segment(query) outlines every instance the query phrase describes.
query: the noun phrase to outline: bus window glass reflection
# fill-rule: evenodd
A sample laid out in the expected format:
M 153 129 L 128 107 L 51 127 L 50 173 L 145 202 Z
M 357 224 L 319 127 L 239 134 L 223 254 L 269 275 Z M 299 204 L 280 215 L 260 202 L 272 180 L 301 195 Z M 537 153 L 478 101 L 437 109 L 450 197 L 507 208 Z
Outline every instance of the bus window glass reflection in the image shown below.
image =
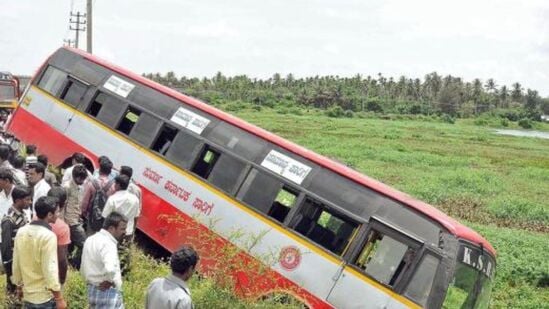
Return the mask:
M 47 92 L 55 96 L 57 96 L 63 85 L 67 75 L 66 73 L 52 66 L 49 66 L 38 84 L 38 86 Z
M 358 258 L 355 264 L 369 275 L 381 283 L 390 286 L 394 286 L 398 279 L 410 264 L 414 256 L 414 250 L 404 243 L 373 229 L 368 236 L 367 241 Z

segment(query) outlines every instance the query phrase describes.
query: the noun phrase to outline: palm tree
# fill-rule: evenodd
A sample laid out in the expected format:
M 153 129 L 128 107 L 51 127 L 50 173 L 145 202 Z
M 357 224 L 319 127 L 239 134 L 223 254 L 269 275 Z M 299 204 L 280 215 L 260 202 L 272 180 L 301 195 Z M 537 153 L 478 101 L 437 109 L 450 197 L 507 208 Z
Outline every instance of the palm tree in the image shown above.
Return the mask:
M 508 106 L 508 102 L 509 92 L 506 86 L 505 85 L 501 87 L 499 93 L 499 98 L 500 106 L 507 108 Z
M 512 85 L 511 98 L 516 102 L 521 102 L 523 98 L 522 89 L 523 89 L 520 83 L 517 82 Z

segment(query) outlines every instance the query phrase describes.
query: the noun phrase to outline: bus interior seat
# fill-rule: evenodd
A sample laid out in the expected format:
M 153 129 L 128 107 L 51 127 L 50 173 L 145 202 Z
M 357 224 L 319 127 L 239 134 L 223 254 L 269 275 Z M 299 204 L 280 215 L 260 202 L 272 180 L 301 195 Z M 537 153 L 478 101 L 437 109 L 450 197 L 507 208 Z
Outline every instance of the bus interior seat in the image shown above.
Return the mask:
M 335 237 L 335 235 L 332 231 L 321 226 L 322 225 L 315 224 L 309 235 L 310 238 L 327 249 L 332 250 L 332 243 Z
M 268 214 L 271 217 L 279 221 L 279 222 L 283 222 L 290 210 L 290 208 L 280 203 L 275 201 Z
M 312 221 L 310 218 L 302 215 L 299 215 L 302 217 L 297 220 L 299 220 L 295 227 L 295 230 L 303 235 L 307 235 L 310 229 Z

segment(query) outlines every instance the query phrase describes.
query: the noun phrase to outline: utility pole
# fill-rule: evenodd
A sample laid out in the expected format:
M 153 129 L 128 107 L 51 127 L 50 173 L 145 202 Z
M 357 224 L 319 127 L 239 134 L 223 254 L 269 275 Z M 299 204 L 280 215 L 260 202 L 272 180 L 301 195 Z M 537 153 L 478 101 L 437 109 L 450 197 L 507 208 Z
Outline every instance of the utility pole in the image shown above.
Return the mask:
M 92 0 L 87 0 L 87 34 L 87 52 L 91 54 L 92 52 Z
M 75 41 L 70 39 L 64 39 L 63 41 L 65 44 L 65 46 L 74 47 Z
M 69 29 L 76 32 L 75 39 L 75 48 L 79 48 L 79 32 L 87 30 L 86 29 L 86 27 L 81 27 L 81 26 L 86 24 L 86 19 L 85 21 L 86 14 L 80 14 L 82 13 L 78 12 L 75 14 L 71 12 L 70 15 L 71 17 L 69 21 L 70 23 L 75 25 L 74 29 L 70 24 Z M 77 20 L 73 21 L 72 17 L 75 17 L 76 19 Z

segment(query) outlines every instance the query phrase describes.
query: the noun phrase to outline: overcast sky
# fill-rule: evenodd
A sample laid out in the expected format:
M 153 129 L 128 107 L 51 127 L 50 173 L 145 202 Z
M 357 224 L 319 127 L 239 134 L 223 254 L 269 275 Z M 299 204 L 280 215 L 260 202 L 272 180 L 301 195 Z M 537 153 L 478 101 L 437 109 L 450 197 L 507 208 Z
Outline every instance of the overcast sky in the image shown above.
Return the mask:
M 246 74 L 253 77 L 267 78 L 276 72 L 283 74 L 292 73 L 296 76 L 325 75 L 353 76 L 357 74 L 377 76 L 378 72 L 397 78 L 402 75 L 414 78 L 433 72 L 462 77 L 466 80 L 494 78 L 499 86 L 517 81 L 525 87 L 536 89 L 544 96 L 549 96 L 549 0 L 539 0 L 458 1 L 340 0 L 233 0 L 229 1 L 199 0 L 94 0 L 94 54 L 138 73 L 175 71 L 178 76 L 212 76 L 219 71 L 227 75 Z M 8 70 L 18 74 L 32 74 L 48 55 L 63 44 L 63 39 L 74 38 L 74 32 L 68 30 L 69 10 L 85 10 L 85 0 L 3 0 L 0 5 L 0 70 Z M 85 34 L 81 33 L 81 48 L 85 48 Z

